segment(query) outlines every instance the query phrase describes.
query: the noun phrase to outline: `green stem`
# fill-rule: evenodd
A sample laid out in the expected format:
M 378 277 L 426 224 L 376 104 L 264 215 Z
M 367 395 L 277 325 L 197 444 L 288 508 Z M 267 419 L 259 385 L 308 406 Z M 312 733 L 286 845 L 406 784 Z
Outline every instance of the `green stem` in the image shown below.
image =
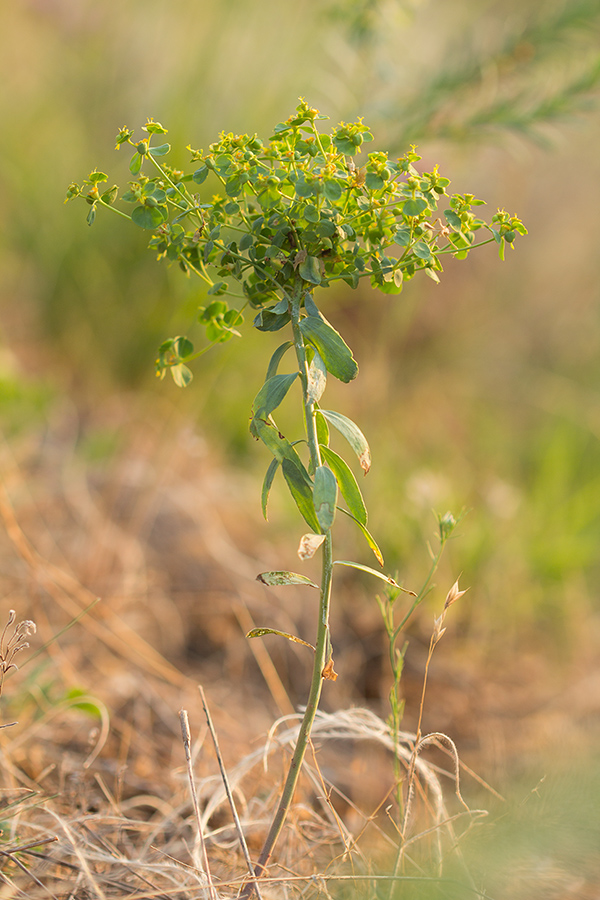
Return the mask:
M 264 875 L 270 857 L 288 816 L 310 738 L 311 731 L 318 708 L 324 679 L 323 672 L 330 658 L 329 619 L 333 566 L 333 555 L 331 531 L 327 531 L 322 547 L 322 572 L 318 624 L 311 684 L 304 715 L 280 800 L 255 869 L 256 878 Z M 300 316 L 300 304 L 303 287 L 302 278 L 296 276 L 290 308 L 296 353 L 302 382 L 305 423 L 312 464 L 316 467 L 321 464 L 316 428 L 314 403 L 308 399 L 308 366 L 303 335 L 299 328 Z M 249 900 L 255 889 L 255 882 L 250 882 L 240 894 L 240 900 Z
M 106 202 L 99 198 L 96 202 L 105 208 L 109 209 L 120 216 L 129 220 L 131 220 L 131 216 L 125 213 L 118 208 Z
M 409 619 L 416 608 L 423 600 L 429 591 L 429 585 L 438 567 L 441 557 L 443 553 L 446 541 L 442 539 L 437 553 L 433 558 L 431 566 L 426 579 L 408 611 L 394 631 L 392 636 L 393 642 L 397 639 Z

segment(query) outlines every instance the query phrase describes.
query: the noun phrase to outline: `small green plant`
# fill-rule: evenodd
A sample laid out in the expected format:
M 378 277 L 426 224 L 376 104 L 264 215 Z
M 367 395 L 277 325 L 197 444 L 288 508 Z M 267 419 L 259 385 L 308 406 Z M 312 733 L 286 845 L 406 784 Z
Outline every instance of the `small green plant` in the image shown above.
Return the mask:
M 400 294 L 405 283 L 421 272 L 438 283 L 444 257 L 466 258 L 473 249 L 493 242 L 501 253 L 526 231 L 520 220 L 500 209 L 487 223 L 475 213 L 484 203 L 470 194 L 448 194 L 449 181 L 437 169 L 420 174 L 414 147 L 397 160 L 380 151 L 368 153 L 363 165 L 355 159 L 373 136 L 361 119 L 322 133 L 316 124 L 325 117 L 302 101 L 292 116 L 275 127 L 273 136 L 265 143 L 255 135 L 222 134 L 206 151 L 189 149 L 192 170 L 187 173 L 165 163 L 171 147 L 162 141 L 167 129 L 150 119 L 142 128 L 146 135 L 137 141 L 129 128 L 120 129 L 116 146 L 133 150 L 129 168 L 134 178 L 121 199 L 132 211 L 117 208 L 118 186 L 107 187 L 107 175 L 95 170 L 83 184 L 70 184 L 66 199 L 83 198 L 89 206 L 87 221 L 92 225 L 99 210 L 108 210 L 151 232 L 149 246 L 156 254 L 205 282 L 207 299 L 197 315 L 208 340 L 197 350 L 187 336 L 172 336 L 160 346 L 155 368 L 161 378 L 169 371 L 177 384 L 185 387 L 192 380 L 191 362 L 211 347 L 239 335 L 247 310 L 254 311 L 253 326 L 261 332 L 288 332 L 267 363 L 265 379 L 251 406 L 250 433 L 267 447 L 272 457 L 263 482 L 261 502 L 265 518 L 274 477 L 280 472 L 308 530 L 301 538 L 298 554 L 303 561 L 321 553 L 322 571 L 320 586 L 289 570 L 264 572 L 258 578 L 268 585 L 300 584 L 319 591 L 320 600 L 311 685 L 287 779 L 255 871 L 263 875 L 290 808 L 325 680 L 336 678 L 329 621 L 334 566 L 351 566 L 380 578 L 397 594 L 405 589 L 381 570 L 356 562 L 333 558 L 333 527 L 338 511 L 352 520 L 383 568 L 383 556 L 368 527 L 367 510 L 355 475 L 347 461 L 330 447 L 330 428 L 346 439 L 365 476 L 372 465 L 369 445 L 359 426 L 342 413 L 324 408 L 322 400 L 329 375 L 347 384 L 356 377 L 359 368 L 348 345 L 322 312 L 314 290 L 340 282 L 355 290 L 363 280 L 384 293 Z M 295 388 L 303 422 L 302 435 L 288 439 L 279 429 L 272 415 Z M 442 548 L 450 531 L 444 516 L 439 522 Z M 248 637 L 281 632 L 263 627 L 250 633 Z M 393 650 L 394 679 L 399 683 L 400 663 Z M 292 350 L 294 360 L 286 373 L 279 369 Z M 401 710 L 397 704 L 391 726 L 397 730 Z M 205 182 L 218 189 L 212 196 L 205 194 Z M 393 644 L 401 630 L 391 624 Z M 255 888 L 251 883 L 244 893 L 247 898 Z M 437 209 L 443 199 L 443 219 Z

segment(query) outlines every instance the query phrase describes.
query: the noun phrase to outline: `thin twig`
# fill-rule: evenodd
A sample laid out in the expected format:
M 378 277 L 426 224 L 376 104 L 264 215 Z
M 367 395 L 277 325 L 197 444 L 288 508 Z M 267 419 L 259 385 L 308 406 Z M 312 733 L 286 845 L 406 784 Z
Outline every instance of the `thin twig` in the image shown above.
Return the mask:
M 207 879 L 209 893 L 211 900 L 218 900 L 215 888 L 211 877 L 206 845 L 203 833 L 198 798 L 194 779 L 190 746 L 191 742 L 188 714 L 185 709 L 181 709 L 179 715 L 190 788 L 197 825 L 202 857 L 202 871 Z
M 234 821 L 240 844 L 248 869 L 250 875 L 252 879 L 258 900 L 262 900 L 258 880 L 255 875 L 254 869 L 236 808 L 228 777 L 225 769 L 220 751 L 217 735 L 213 723 L 208 707 L 203 689 L 201 685 L 198 686 L 200 694 L 203 708 L 214 747 L 221 775 Z

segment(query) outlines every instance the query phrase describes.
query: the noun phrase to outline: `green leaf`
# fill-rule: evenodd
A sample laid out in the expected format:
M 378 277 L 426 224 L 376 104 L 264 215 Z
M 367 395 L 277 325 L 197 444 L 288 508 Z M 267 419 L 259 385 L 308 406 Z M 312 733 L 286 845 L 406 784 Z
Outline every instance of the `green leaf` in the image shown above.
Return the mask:
M 209 170 L 208 166 L 202 165 L 194 172 L 192 177 L 194 182 L 197 184 L 202 184 L 208 176 Z
M 380 565 L 384 566 L 384 559 L 380 549 L 373 537 L 366 527 L 348 511 L 338 506 L 338 510 L 352 519 L 353 519 L 361 531 L 371 549 Z
M 397 244 L 404 247 L 408 246 L 411 240 L 411 236 L 412 234 L 411 229 L 405 226 L 399 226 L 393 236 L 393 241 Z
M 283 474 L 291 494 L 297 506 L 299 511 L 311 529 L 311 530 L 317 533 L 321 533 L 321 527 L 314 508 L 312 487 L 308 486 L 302 472 L 295 463 L 288 458 L 284 458 L 282 462 L 282 468 Z
M 374 172 L 367 172 L 366 175 L 365 182 L 367 189 L 372 190 L 379 190 L 383 187 L 385 183 L 383 178 L 378 174 Z
M 314 588 L 319 589 L 318 585 L 314 584 L 310 579 L 305 576 L 288 571 L 270 571 L 258 575 L 256 579 L 262 583 L 270 586 L 289 585 L 306 585 Z
M 318 285 L 321 284 L 321 277 L 319 259 L 313 256 L 306 256 L 300 264 L 298 270 L 302 278 L 307 282 Z
M 334 522 L 337 499 L 337 483 L 336 478 L 331 469 L 326 466 L 320 466 L 315 469 L 313 496 L 314 505 L 318 521 L 323 533 L 330 530 Z
M 341 565 L 363 571 L 378 578 L 383 581 L 395 587 L 400 587 L 393 578 L 390 577 L 379 571 L 375 570 L 368 566 L 351 561 L 343 560 L 334 560 L 333 565 Z M 407 591 L 405 592 L 413 594 L 413 592 Z
M 88 226 L 93 226 L 96 216 L 96 206 L 94 203 L 90 209 L 86 218 L 86 223 L 87 221 Z
M 341 336 L 324 317 L 309 316 L 301 320 L 299 327 L 307 341 L 315 346 L 324 362 L 328 372 L 341 381 L 347 383 L 354 379 L 358 373 L 358 366 L 353 357 L 350 349 Z
M 265 379 L 266 381 L 276 375 L 279 364 L 283 356 L 288 349 L 293 346 L 293 341 L 286 341 L 277 348 L 273 354 L 269 363 Z
M 299 179 L 295 185 L 295 192 L 298 197 L 305 198 L 309 197 L 313 195 L 315 191 L 314 186 L 302 179 Z
M 322 316 L 317 306 L 311 293 L 307 291 L 304 295 L 304 304 L 306 312 L 310 316 L 315 316 L 319 318 Z
M 113 187 L 106 191 L 101 195 L 101 200 L 105 203 L 111 205 L 116 200 L 118 193 L 118 188 L 115 184 Z
M 246 634 L 246 638 L 262 637 L 268 634 L 275 634 L 283 637 L 293 642 L 307 646 L 314 650 L 315 649 L 313 645 L 293 635 L 276 629 L 263 627 L 253 629 Z
M 323 184 L 324 193 L 327 199 L 334 202 L 340 199 L 343 193 L 341 185 L 336 180 L 326 179 Z
M 228 283 L 223 281 L 218 281 L 211 286 L 207 293 L 209 295 L 214 295 L 218 296 L 228 291 L 229 287 Z
M 338 151 L 347 156 L 352 156 L 360 151 L 358 148 L 349 138 L 335 134 L 333 136 L 333 141 Z
M 173 343 L 173 349 L 179 358 L 184 358 L 192 354 L 194 350 L 194 347 L 191 341 L 187 338 L 183 336 L 178 336 Z
M 263 332 L 274 332 L 283 328 L 290 320 L 290 316 L 289 312 L 278 314 L 269 309 L 265 309 L 260 311 L 255 318 L 253 324 L 256 329 Z
M 371 466 L 371 457 L 368 443 L 363 433 L 354 422 L 345 416 L 337 412 L 329 410 L 321 410 L 323 415 L 347 440 L 358 457 L 360 465 L 366 475 Z
M 367 510 L 359 486 L 353 473 L 344 459 L 328 447 L 320 445 L 321 455 L 335 475 L 341 493 L 351 513 L 365 527 L 367 523 Z
M 133 222 L 141 228 L 149 230 L 153 230 L 157 228 L 167 220 L 168 216 L 168 212 L 165 207 L 153 206 L 139 205 L 134 208 L 131 218 Z
M 430 247 L 423 241 L 421 240 L 416 242 L 413 248 L 413 251 L 417 257 L 423 260 L 431 260 L 432 258 Z
M 266 418 L 280 405 L 299 373 L 295 372 L 290 374 L 283 374 L 275 375 L 267 379 L 256 396 L 252 406 L 252 414 L 253 418 L 258 416 L 262 419 Z
M 331 220 L 323 219 L 318 224 L 315 229 L 315 231 L 319 238 L 332 237 L 337 231 L 337 227 Z
M 136 151 L 131 160 L 129 165 L 129 169 L 132 174 L 138 174 L 141 170 L 143 158 L 141 154 Z
M 296 451 L 292 445 L 278 430 L 275 425 L 262 419 L 256 418 L 254 422 L 256 434 L 263 442 L 271 452 L 277 461 L 281 464 L 286 459 L 299 469 L 302 475 L 305 484 L 311 493 L 312 499 L 312 483 L 304 466 Z
M 462 227 L 462 221 L 459 215 L 454 211 L 450 209 L 444 210 L 444 215 L 449 226 L 454 230 L 461 231 Z
M 166 143 L 164 144 L 150 147 L 148 152 L 153 157 L 166 155 L 171 149 L 170 144 Z
M 329 428 L 326 420 L 320 410 L 315 410 L 315 419 L 317 435 L 317 438 L 320 445 L 327 448 L 329 445 Z
M 415 199 L 410 199 L 404 202 L 402 209 L 404 215 L 411 217 L 417 217 L 427 209 L 427 204 L 425 200 L 421 198 L 413 198 Z
M 277 459 L 273 459 L 268 468 L 263 482 L 261 494 L 261 505 L 264 519 L 267 520 L 267 512 L 268 500 L 273 481 L 278 468 L 280 464 Z
M 396 295 L 401 293 L 403 288 L 403 282 L 401 277 L 398 281 L 396 278 L 396 273 L 390 273 L 392 276 L 390 280 L 383 281 L 382 283 L 378 282 L 375 277 L 371 277 L 371 285 L 380 292 L 385 294 Z M 398 272 L 401 274 L 400 270 L 395 270 Z
M 171 374 L 176 385 L 180 387 L 185 387 L 192 381 L 193 375 L 190 369 L 182 363 L 170 367 Z

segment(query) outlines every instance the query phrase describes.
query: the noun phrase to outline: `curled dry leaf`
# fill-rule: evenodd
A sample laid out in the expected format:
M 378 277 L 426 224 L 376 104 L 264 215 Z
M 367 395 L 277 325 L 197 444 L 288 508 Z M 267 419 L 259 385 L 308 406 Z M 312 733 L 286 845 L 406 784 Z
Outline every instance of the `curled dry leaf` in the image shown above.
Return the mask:
M 334 667 L 333 658 L 330 658 L 323 669 L 321 674 L 323 679 L 329 680 L 336 681 L 339 675 L 334 671 Z
M 300 559 L 304 561 L 312 558 L 325 539 L 325 535 L 323 534 L 307 533 L 302 536 L 297 552 Z

